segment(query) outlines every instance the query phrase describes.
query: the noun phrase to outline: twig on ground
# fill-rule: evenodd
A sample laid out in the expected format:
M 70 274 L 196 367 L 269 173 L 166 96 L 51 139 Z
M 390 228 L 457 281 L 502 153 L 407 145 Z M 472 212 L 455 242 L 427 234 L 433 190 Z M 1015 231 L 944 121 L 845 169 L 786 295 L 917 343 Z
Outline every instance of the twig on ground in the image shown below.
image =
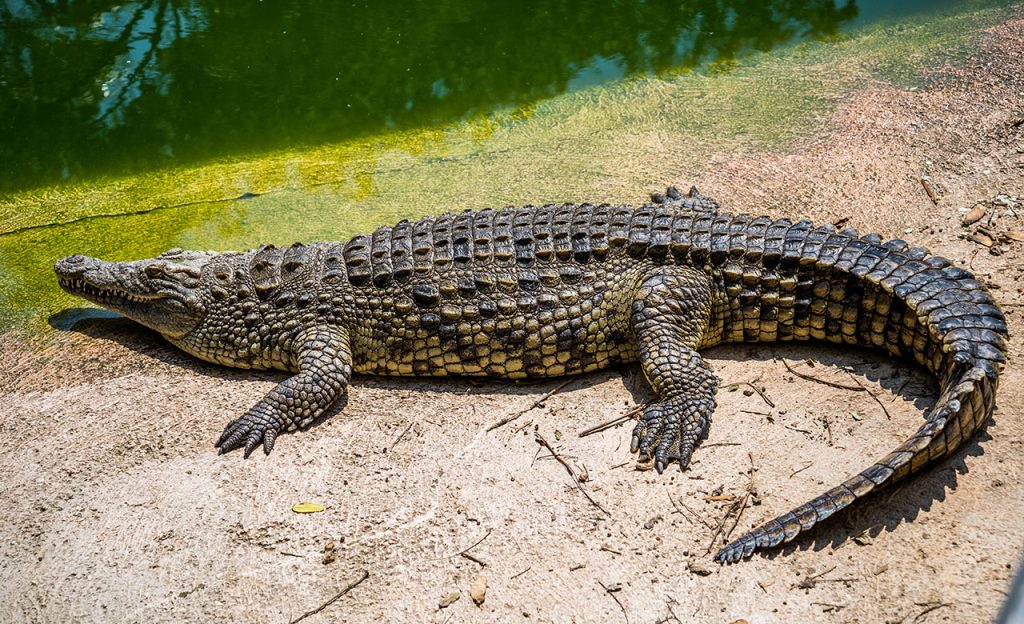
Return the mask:
M 914 603 L 918 606 L 927 607 L 913 618 L 913 622 L 918 622 L 928 614 L 940 608 L 953 606 L 952 603 L 930 602 L 932 603 Z
M 405 436 L 411 429 L 415 421 L 411 421 L 409 424 L 395 440 L 390 446 L 387 451 L 388 453 L 392 452 L 397 445 Z
M 751 493 L 748 491 L 743 497 L 740 502 L 739 510 L 736 514 L 734 522 L 730 528 L 723 536 L 723 542 L 728 542 L 732 534 L 736 528 L 747 506 Z
M 723 384 L 721 387 L 725 388 L 731 391 L 737 390 L 740 386 L 747 386 L 751 388 L 751 390 L 759 395 L 769 407 L 774 408 L 776 407 L 773 401 L 759 388 L 755 384 L 760 381 L 761 377 L 761 375 L 750 381 L 745 381 L 728 384 Z
M 901 385 L 895 393 L 891 401 L 894 402 L 900 398 L 904 389 L 910 384 L 911 380 L 908 379 Z
M 548 450 L 551 454 L 567 471 L 576 487 L 588 500 L 592 505 L 610 517 L 610 513 L 592 498 L 583 486 L 576 473 L 567 460 L 562 457 L 553 447 L 540 432 L 535 432 L 535 438 L 537 442 Z
M 513 430 L 514 433 L 519 433 L 530 426 L 530 425 L 534 423 L 532 419 L 526 422 Z
M 814 463 L 813 461 L 809 461 L 802 467 L 797 470 L 796 470 L 790 474 L 790 478 L 791 478 L 797 474 L 804 471 L 812 466 Z
M 627 613 L 623 605 L 619 599 L 613 593 L 619 589 L 612 589 L 606 586 L 600 581 L 597 582 L 604 590 L 608 595 L 612 597 L 619 607 L 622 612 L 626 622 L 626 624 L 629 624 L 629 618 Z
M 460 556 L 477 564 L 482 567 L 486 567 L 488 563 L 468 553 L 462 552 L 464 553 L 459 553 L 459 557 Z
M 849 377 L 881 407 L 887 419 L 891 421 L 891 416 L 886 407 L 876 395 L 865 387 L 852 373 L 851 371 L 845 369 Z
M 677 502 L 672 498 L 671 493 L 666 490 L 666 494 L 677 513 L 678 513 L 691 524 L 695 523 L 690 517 L 683 513 Z
M 290 621 L 289 624 L 294 624 L 310 616 L 317 614 L 329 606 L 356 587 L 362 583 L 370 576 L 368 570 L 363 570 L 360 577 L 340 591 L 327 601 L 315 609 L 308 611 L 296 618 Z
M 748 474 L 749 479 L 748 488 L 748 492 L 752 495 L 756 496 L 757 492 L 754 481 L 754 474 L 757 470 L 754 461 L 753 456 L 751 451 L 748 451 L 748 457 L 750 464 L 750 470 Z
M 477 546 L 487 539 L 492 532 L 492 529 L 488 529 L 484 536 L 483 536 L 471 545 L 458 553 L 459 555 L 463 555 Z
M 798 377 L 811 381 L 819 383 L 840 389 L 855 391 L 867 391 L 863 386 L 850 386 L 822 379 L 801 373 L 792 368 L 785 359 L 782 359 L 783 364 L 788 371 Z
M 722 517 L 722 521 L 719 523 L 714 535 L 711 538 L 711 542 L 708 546 L 707 552 L 710 553 L 718 540 L 718 536 L 722 535 L 722 532 L 725 528 L 725 524 L 730 521 L 728 519 L 742 507 L 746 508 L 746 499 L 750 498 L 751 494 L 749 491 L 742 498 L 731 504 Z M 736 528 L 734 523 L 732 527 L 729 531 Z M 737 516 L 736 523 L 740 522 Z
M 521 576 L 532 569 L 532 566 L 528 566 L 527 568 L 516 574 L 510 577 L 510 580 L 513 580 Z
M 647 409 L 650 403 L 646 403 L 636 406 L 625 413 L 610 420 L 588 428 L 578 433 L 578 437 L 582 438 L 605 430 L 614 427 L 631 419 L 637 414 Z
M 710 553 L 719 537 L 723 532 L 724 528 L 730 517 L 735 517 L 734 521 L 728 531 L 724 533 L 723 541 L 728 542 L 729 538 L 737 527 L 743 513 L 747 507 L 747 504 L 752 496 L 756 496 L 756 488 L 754 482 L 754 473 L 756 469 L 753 458 L 752 453 L 748 452 L 748 456 L 750 463 L 750 468 L 748 472 L 748 484 L 745 492 L 742 498 L 733 503 L 729 508 L 719 523 L 709 544 L 706 552 Z
M 792 589 L 800 588 L 801 589 L 810 589 L 814 588 L 817 582 L 825 575 L 830 573 L 835 570 L 837 566 L 833 566 L 830 568 L 817 574 L 807 575 L 797 583 L 791 585 Z
M 490 432 L 511 422 L 519 418 L 528 412 L 538 407 L 542 407 L 545 401 L 574 381 L 576 380 L 571 378 L 566 380 L 553 389 L 546 393 L 527 408 L 516 413 L 505 417 L 490 425 L 486 431 Z
M 468 547 L 459 552 L 458 555 L 476 563 L 482 567 L 486 567 L 487 563 L 471 555 L 468 552 L 484 541 L 491 533 L 493 529 L 488 529 L 485 535 Z
M 734 510 L 738 509 L 739 501 L 735 501 L 729 508 L 719 523 L 706 550 L 706 553 L 710 553 L 722 532 L 726 523 Z
M 684 623 L 675 612 L 671 605 L 674 603 L 678 604 L 676 600 L 670 596 L 666 595 L 669 600 L 666 601 L 666 606 L 672 618 L 678 624 L 684 624 Z
M 776 407 L 773 401 L 767 397 L 767 395 L 752 382 L 745 382 L 745 385 L 749 386 L 752 389 L 760 396 L 769 407 L 774 408 Z
M 843 604 L 819 602 L 812 602 L 811 605 L 822 606 L 824 611 L 838 611 L 847 607 Z

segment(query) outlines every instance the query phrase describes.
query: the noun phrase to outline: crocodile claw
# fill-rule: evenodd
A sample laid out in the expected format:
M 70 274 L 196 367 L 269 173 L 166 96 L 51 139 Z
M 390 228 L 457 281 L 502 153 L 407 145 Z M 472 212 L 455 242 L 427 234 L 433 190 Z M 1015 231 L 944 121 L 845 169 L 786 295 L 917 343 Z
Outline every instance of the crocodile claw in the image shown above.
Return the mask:
M 229 423 L 215 445 L 218 449 L 219 454 L 224 454 L 239 448 L 244 448 L 244 458 L 248 458 L 262 443 L 265 454 L 269 454 L 273 447 L 277 434 L 282 427 L 280 420 L 261 410 L 255 408 L 243 416 Z
M 638 453 L 642 462 L 653 459 L 655 468 L 660 475 L 668 465 L 677 462 L 683 471 L 688 466 L 697 442 L 704 434 L 707 428 L 711 407 L 698 400 L 683 398 L 677 398 L 661 403 L 655 404 L 648 408 L 634 428 L 630 446 L 631 452 Z

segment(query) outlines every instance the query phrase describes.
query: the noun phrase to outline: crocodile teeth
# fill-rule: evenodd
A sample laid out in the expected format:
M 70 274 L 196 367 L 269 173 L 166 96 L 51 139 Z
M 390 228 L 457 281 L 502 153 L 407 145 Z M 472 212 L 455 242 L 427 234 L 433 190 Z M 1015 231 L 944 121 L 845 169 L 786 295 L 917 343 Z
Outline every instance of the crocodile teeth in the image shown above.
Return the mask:
M 83 279 L 72 279 L 65 282 L 67 287 L 82 295 L 88 296 L 100 299 L 110 299 L 125 300 L 137 303 L 144 303 L 150 301 L 158 297 L 141 295 L 123 291 L 110 289 L 104 289 L 85 282 Z

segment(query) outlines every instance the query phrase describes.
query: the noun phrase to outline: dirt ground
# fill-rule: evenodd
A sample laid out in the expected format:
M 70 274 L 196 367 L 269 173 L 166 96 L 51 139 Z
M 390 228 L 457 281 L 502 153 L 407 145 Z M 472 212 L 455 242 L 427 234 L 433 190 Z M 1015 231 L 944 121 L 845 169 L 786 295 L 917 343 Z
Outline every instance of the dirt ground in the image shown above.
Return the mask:
M 723 384 L 711 433 L 686 473 L 638 471 L 628 452 L 628 423 L 582 438 L 579 432 L 621 415 L 650 394 L 636 368 L 527 385 L 459 380 L 356 379 L 346 409 L 308 432 L 282 438 L 271 457 L 216 456 L 212 444 L 226 422 L 256 401 L 281 377 L 220 368 L 196 362 L 122 319 L 92 319 L 64 332 L 0 336 L 0 622 L 68 622 L 289 621 L 326 603 L 353 582 L 363 581 L 304 622 L 808 622 L 985 622 L 999 609 L 1024 547 L 1024 370 L 1021 366 L 1024 301 L 1024 243 L 998 243 L 999 256 L 967 237 L 960 210 L 985 199 L 992 231 L 1024 230 L 1024 162 L 1024 19 L 988 30 L 976 61 L 938 73 L 927 89 L 872 86 L 843 101 L 827 123 L 829 132 L 773 154 L 725 154 L 687 178 L 731 209 L 805 215 L 819 222 L 849 219 L 849 225 L 922 244 L 976 271 L 1004 307 L 1013 336 L 995 415 L 984 434 L 924 475 L 853 508 L 777 555 L 722 568 L 711 561 L 712 545 L 787 510 L 872 463 L 911 433 L 934 398 L 934 383 L 919 369 L 876 353 L 790 345 L 729 346 L 707 353 Z M 587 472 L 586 499 L 556 460 L 534 440 L 537 430 L 575 470 Z M 486 601 L 475 606 L 468 589 L 481 576 L 487 580 Z M 323 513 L 296 515 L 291 507 L 302 500 L 325 505 Z M 835 388 L 793 375 L 797 371 L 858 389 Z M 938 201 L 934 205 L 921 181 L 925 175 Z M 491 432 L 491 423 L 517 415 L 515 420 Z

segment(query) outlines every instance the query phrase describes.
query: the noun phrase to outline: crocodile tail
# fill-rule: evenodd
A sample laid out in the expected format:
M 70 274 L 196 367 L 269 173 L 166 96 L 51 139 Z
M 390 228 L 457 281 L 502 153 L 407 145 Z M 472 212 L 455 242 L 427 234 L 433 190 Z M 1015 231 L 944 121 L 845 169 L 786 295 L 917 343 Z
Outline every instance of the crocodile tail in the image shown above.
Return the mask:
M 929 413 L 925 424 L 899 447 L 862 472 L 804 504 L 750 531 L 721 549 L 715 559 L 722 563 L 731 563 L 747 557 L 757 550 L 768 549 L 790 541 L 854 502 L 875 491 L 901 480 L 935 460 L 948 456 L 976 431 L 992 410 L 997 380 L 987 374 L 984 368 L 964 366 L 947 381 L 936 404 Z
M 861 498 L 904 479 L 928 465 L 952 454 L 981 428 L 993 411 L 1000 364 L 1005 360 L 1005 319 L 991 297 L 970 273 L 947 265 L 943 259 L 936 259 L 939 267 L 914 272 L 917 276 L 894 280 L 868 273 L 853 272 L 866 286 L 888 294 L 894 303 L 898 301 L 907 313 L 894 315 L 895 323 L 890 323 L 886 347 L 895 355 L 913 355 L 939 378 L 940 394 L 922 426 L 897 448 L 868 468 L 810 501 L 750 531 L 723 547 L 715 557 L 721 563 L 731 563 L 750 556 L 755 551 L 773 548 L 790 541 Z M 888 257 L 904 266 L 915 266 L 898 253 Z M 927 338 L 918 341 L 914 323 L 926 330 Z M 931 279 L 921 279 L 921 273 L 930 273 Z

